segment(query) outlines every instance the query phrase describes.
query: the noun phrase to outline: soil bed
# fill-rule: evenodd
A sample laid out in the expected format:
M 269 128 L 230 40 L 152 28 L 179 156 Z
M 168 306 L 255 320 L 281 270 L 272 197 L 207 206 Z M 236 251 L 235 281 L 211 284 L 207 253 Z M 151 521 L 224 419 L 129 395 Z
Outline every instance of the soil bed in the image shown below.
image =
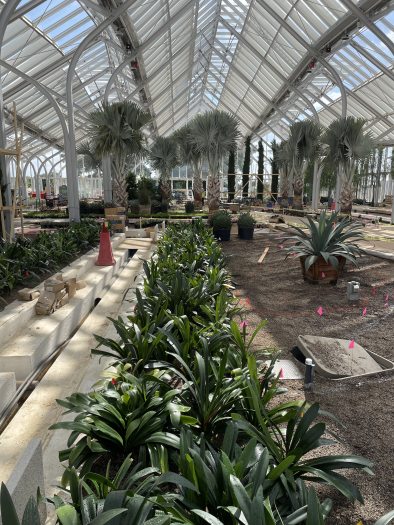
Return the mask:
M 360 258 L 358 268 L 348 267 L 336 286 L 325 284 L 313 285 L 303 281 L 299 261 L 291 257 L 285 260 L 285 253 L 281 247 L 284 235 L 279 232 L 255 231 L 255 239 L 251 241 L 239 240 L 234 234 L 230 242 L 222 243 L 223 251 L 228 257 L 228 265 L 236 286 L 235 292 L 245 310 L 250 332 L 261 319 L 268 319 L 267 327 L 256 337 L 255 351 L 259 353 L 268 349 L 280 349 L 282 359 L 294 359 L 290 351 L 296 345 L 298 335 L 313 335 L 354 340 L 365 348 L 394 361 L 394 262 L 367 256 Z M 314 392 L 306 394 L 308 402 L 319 402 L 322 408 L 330 412 L 344 424 L 344 428 L 335 429 L 343 442 L 337 445 L 322 449 L 321 454 L 353 454 L 365 456 L 374 462 L 374 478 L 362 473 L 353 474 L 353 478 L 363 495 L 366 504 L 350 503 L 335 492 L 323 487 L 319 492 L 332 498 L 335 506 L 326 524 L 355 525 L 360 519 L 364 525 L 372 525 L 381 516 L 394 508 L 394 451 L 393 440 L 394 418 L 394 373 L 381 377 L 347 379 L 343 382 L 332 381 L 316 375 Z M 358 280 L 361 285 L 361 298 L 359 304 L 349 306 L 346 294 L 346 286 L 348 280 Z M 284 395 L 288 399 L 305 398 L 302 382 L 288 380 L 284 382 L 289 391 Z M 267 246 L 269 250 L 262 264 L 256 263 Z M 324 314 L 319 316 L 316 311 L 321 305 Z

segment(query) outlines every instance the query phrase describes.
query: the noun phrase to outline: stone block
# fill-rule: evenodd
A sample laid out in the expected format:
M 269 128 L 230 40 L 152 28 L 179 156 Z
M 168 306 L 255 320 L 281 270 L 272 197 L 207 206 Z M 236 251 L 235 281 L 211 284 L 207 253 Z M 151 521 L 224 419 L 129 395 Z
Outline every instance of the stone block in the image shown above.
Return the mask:
M 22 301 L 31 301 L 39 297 L 40 295 L 40 291 L 36 289 L 24 288 L 18 291 L 18 299 Z
M 82 289 L 86 287 L 86 282 L 84 280 L 80 280 L 76 282 L 76 290 L 78 290 Z
M 54 292 L 55 293 L 65 288 L 65 283 L 62 281 L 60 281 L 52 278 L 45 281 L 44 285 L 46 290 L 50 292 Z
M 76 278 L 73 278 L 66 281 L 66 289 L 70 300 L 76 293 L 77 287 L 77 283 Z
M 37 315 L 47 315 L 51 313 L 54 309 L 56 298 L 56 294 L 53 292 L 45 290 L 43 294 L 40 297 L 36 304 L 35 310 Z
M 0 414 L 4 410 L 16 392 L 16 380 L 14 372 L 5 372 L 0 374 Z
M 21 520 L 25 508 L 30 497 L 36 498 L 38 487 L 40 492 L 43 496 L 45 487 L 44 480 L 42 448 L 40 439 L 33 439 L 26 448 L 16 465 L 6 484 L 14 503 L 18 517 Z M 39 507 L 41 524 L 44 524 L 46 519 L 46 506 L 42 502 Z M 2 521 L 0 516 L 0 525 L 9 525 Z

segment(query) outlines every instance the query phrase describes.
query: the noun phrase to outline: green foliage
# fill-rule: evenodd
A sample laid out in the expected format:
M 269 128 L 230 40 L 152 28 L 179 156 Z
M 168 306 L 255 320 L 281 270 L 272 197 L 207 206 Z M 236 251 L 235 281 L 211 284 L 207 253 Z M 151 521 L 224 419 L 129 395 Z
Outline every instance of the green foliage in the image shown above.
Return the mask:
M 258 145 L 258 174 L 264 174 L 265 170 L 264 159 L 264 149 L 262 140 L 259 140 Z M 262 199 L 263 201 L 264 195 L 264 190 L 263 177 L 259 177 L 257 183 L 257 197 Z
M 177 146 L 173 137 L 158 137 L 151 147 L 149 155 L 152 167 L 159 172 L 162 178 L 166 179 L 170 176 L 171 172 L 179 163 L 177 152 Z
M 255 219 L 254 219 L 250 213 L 242 213 L 239 215 L 238 222 L 238 226 L 242 228 L 253 228 L 256 223 Z
M 7 243 L 0 245 L 0 293 L 10 291 L 17 285 L 31 283 L 32 278 L 36 283 L 45 274 L 59 269 L 79 255 L 98 244 L 99 238 L 100 225 L 92 220 L 85 219 L 80 223 L 73 224 L 67 228 L 51 233 L 42 232 L 33 239 L 25 239 L 19 238 L 13 243 Z
M 59 523 L 106 523 L 111 515 L 111 524 L 175 524 L 270 525 L 323 524 L 332 504 L 328 499 L 320 503 L 312 483 L 329 484 L 350 499 L 362 500 L 360 491 L 340 473 L 345 469 L 360 469 L 370 473 L 370 462 L 355 456 L 323 456 L 320 447 L 333 442 L 325 438 L 326 426 L 320 419 L 319 406 L 293 401 L 278 404 L 274 398 L 284 392 L 273 372 L 275 357 L 267 364 L 256 359 L 252 352 L 253 343 L 264 321 L 249 335 L 246 321 L 238 325 L 233 317 L 238 313 L 223 255 L 211 232 L 200 222 L 189 225 L 173 225 L 168 228 L 159 243 L 155 257 L 144 265 L 144 289 L 136 291 L 136 309 L 127 319 L 111 319 L 118 334 L 114 339 L 97 337 L 99 345 L 93 352 L 112 358 L 111 378 L 102 380 L 89 394 L 77 393 L 58 403 L 75 416 L 73 420 L 58 423 L 52 427 L 71 430 L 67 450 L 60 454 L 69 464 L 62 483 L 70 490 L 70 503 L 54 497 Z
M 138 188 L 137 184 L 136 175 L 132 172 L 131 171 L 127 174 L 126 179 L 126 185 L 127 189 L 128 199 L 130 201 L 137 199 L 138 193 Z
M 234 175 L 228 177 L 228 201 L 231 202 L 235 195 L 235 162 L 235 152 L 236 151 L 232 150 L 229 152 L 228 165 L 228 174 Z
M 104 203 L 103 201 L 95 202 L 90 202 L 86 200 L 80 200 L 80 212 L 82 216 L 92 215 L 103 216 L 104 214 Z
M 293 228 L 298 232 L 293 236 L 287 238 L 296 241 L 296 245 L 285 248 L 287 251 L 292 253 L 298 257 L 306 256 L 305 267 L 307 271 L 317 260 L 320 256 L 324 258 L 325 262 L 337 268 L 339 263 L 338 257 L 343 257 L 353 264 L 357 264 L 356 257 L 362 254 L 362 249 L 354 242 L 363 238 L 362 227 L 359 223 L 352 222 L 349 217 L 339 218 L 338 213 L 328 215 L 324 212 L 321 212 L 317 225 L 311 217 L 307 217 L 309 230 L 305 231 L 297 227 Z
M 212 225 L 214 229 L 230 229 L 231 227 L 231 216 L 227 211 L 223 210 L 220 210 L 214 214 L 212 218 Z
M 248 193 L 249 177 L 247 176 L 246 175 L 250 173 L 251 150 L 251 135 L 248 135 L 245 140 L 245 151 L 243 165 L 242 173 L 245 174 L 242 178 L 243 194 L 243 195 L 247 197 Z

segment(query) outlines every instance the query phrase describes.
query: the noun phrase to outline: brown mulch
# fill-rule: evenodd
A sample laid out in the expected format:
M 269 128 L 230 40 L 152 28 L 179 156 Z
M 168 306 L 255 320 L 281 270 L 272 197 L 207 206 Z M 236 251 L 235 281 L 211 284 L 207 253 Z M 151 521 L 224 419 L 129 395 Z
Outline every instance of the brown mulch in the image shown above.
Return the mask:
M 297 343 L 298 335 L 317 335 L 352 339 L 366 348 L 394 362 L 394 263 L 378 258 L 365 256 L 360 259 L 358 268 L 349 267 L 336 286 L 327 284 L 313 285 L 303 281 L 299 260 L 291 258 L 285 259 L 285 252 L 280 247 L 283 242 L 283 234 L 267 231 L 255 233 L 254 241 L 241 241 L 233 234 L 231 241 L 222 244 L 241 304 L 245 309 L 250 331 L 262 319 L 268 319 L 268 324 L 256 339 L 256 352 L 271 348 L 280 350 L 282 359 L 294 359 L 290 351 Z M 342 381 L 332 381 L 316 376 L 314 391 L 305 395 L 309 402 L 318 401 L 323 409 L 330 412 L 344 424 L 344 428 L 332 428 L 340 433 L 341 444 L 323 449 L 321 454 L 354 454 L 364 456 L 374 462 L 374 478 L 362 472 L 349 474 L 361 491 L 365 501 L 364 505 L 350 502 L 327 487 L 319 488 L 320 493 L 333 499 L 334 507 L 327 524 L 356 525 L 360 519 L 364 525 L 373 525 L 377 519 L 394 507 L 394 373 L 379 377 L 346 379 Z M 346 285 L 348 280 L 358 280 L 361 284 L 361 298 L 359 305 L 349 305 L 346 296 Z M 305 398 L 302 381 L 285 380 L 284 384 L 289 389 L 283 400 Z M 270 250 L 261 265 L 256 263 L 267 245 Z M 319 316 L 316 311 L 320 305 L 323 309 L 323 316 Z M 361 315 L 366 307 L 366 315 Z

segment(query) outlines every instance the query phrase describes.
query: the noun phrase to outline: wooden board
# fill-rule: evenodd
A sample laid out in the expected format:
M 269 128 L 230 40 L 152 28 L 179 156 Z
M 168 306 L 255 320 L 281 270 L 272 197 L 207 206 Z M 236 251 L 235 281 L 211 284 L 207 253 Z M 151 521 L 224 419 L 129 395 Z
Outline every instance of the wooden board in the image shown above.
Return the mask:
M 264 250 L 264 251 L 258 261 L 258 264 L 262 264 L 263 261 L 267 254 L 269 250 L 269 247 L 266 247 Z

